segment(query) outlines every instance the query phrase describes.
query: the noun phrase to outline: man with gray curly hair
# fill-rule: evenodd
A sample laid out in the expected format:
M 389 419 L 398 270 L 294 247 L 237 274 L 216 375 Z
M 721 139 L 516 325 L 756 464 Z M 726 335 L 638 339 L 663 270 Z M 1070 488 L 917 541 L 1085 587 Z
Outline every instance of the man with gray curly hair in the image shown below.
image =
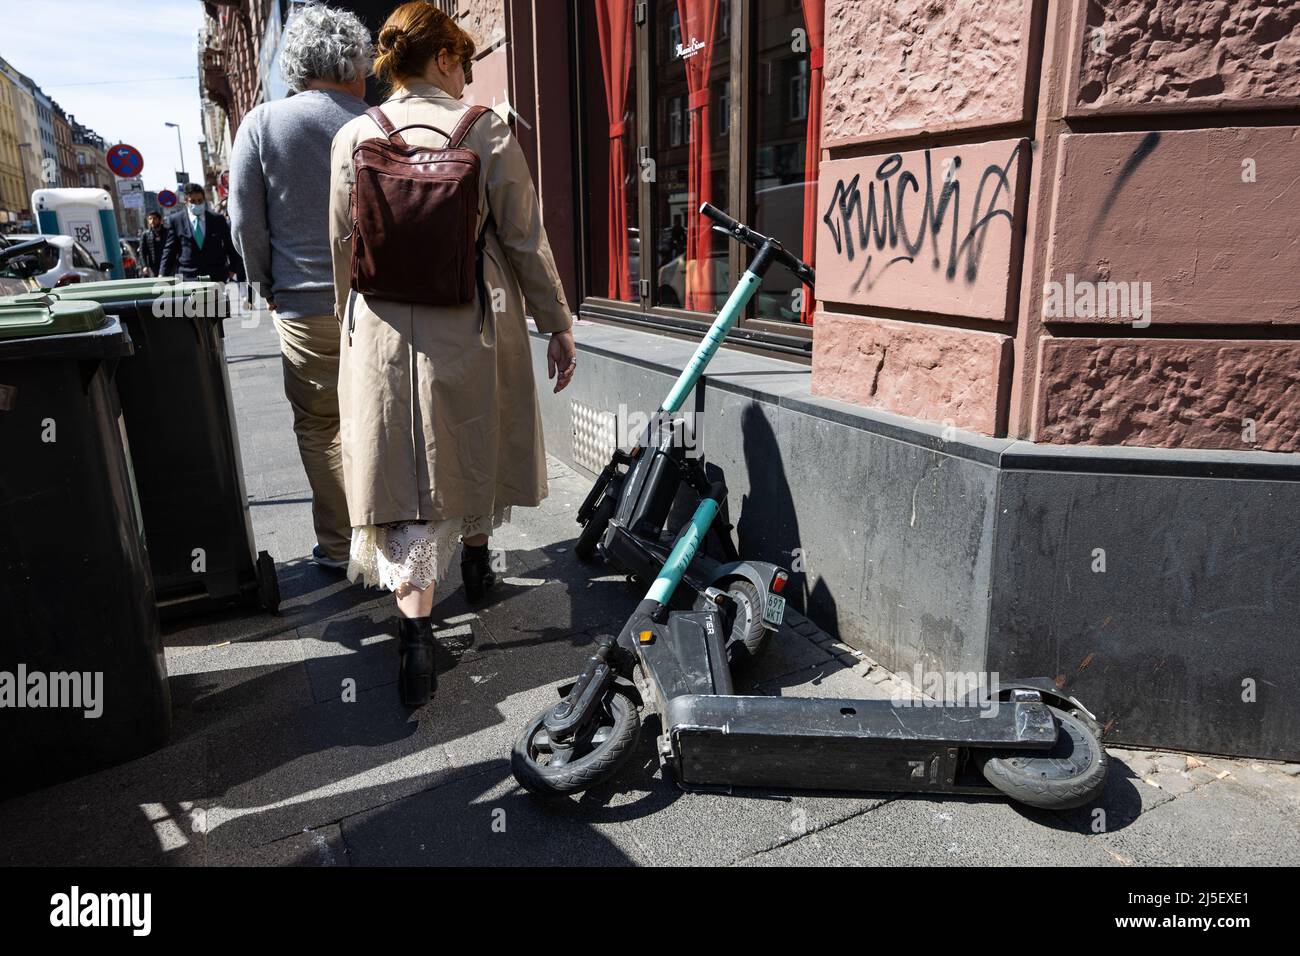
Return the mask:
M 316 543 L 312 557 L 318 564 L 335 569 L 347 568 L 351 530 L 343 487 L 337 385 L 341 326 L 335 308 L 329 225 L 331 143 L 337 130 L 368 108 L 363 99 L 373 51 L 369 31 L 353 13 L 313 3 L 294 12 L 286 28 L 281 47 L 282 74 L 294 95 L 257 106 L 240 122 L 231 155 L 229 209 L 233 235 L 254 289 L 268 301 L 280 339 L 285 392 L 294 414 L 294 428 L 304 469 L 312 490 Z

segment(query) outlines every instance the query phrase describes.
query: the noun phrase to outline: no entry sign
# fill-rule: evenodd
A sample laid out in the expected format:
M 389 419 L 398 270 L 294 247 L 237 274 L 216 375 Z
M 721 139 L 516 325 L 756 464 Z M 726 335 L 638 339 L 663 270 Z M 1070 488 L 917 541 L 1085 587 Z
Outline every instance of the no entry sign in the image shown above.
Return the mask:
M 165 208 L 171 208 L 177 203 L 177 197 L 175 193 L 169 190 L 163 190 L 158 193 L 157 198 L 159 205 Z
M 138 176 L 143 170 L 143 157 L 135 147 L 125 144 L 118 144 L 109 148 L 107 152 L 107 163 L 111 171 L 120 177 L 128 178 Z

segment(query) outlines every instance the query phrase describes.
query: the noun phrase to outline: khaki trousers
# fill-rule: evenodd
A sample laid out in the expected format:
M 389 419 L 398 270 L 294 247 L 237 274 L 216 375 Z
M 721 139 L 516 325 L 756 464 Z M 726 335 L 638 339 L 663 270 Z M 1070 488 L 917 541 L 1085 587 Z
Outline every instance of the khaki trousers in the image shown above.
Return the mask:
M 340 415 L 337 391 L 340 343 L 340 323 L 333 314 L 296 319 L 273 318 L 281 343 L 285 394 L 293 410 L 295 432 L 301 459 L 312 493 L 313 522 L 318 543 L 328 558 L 345 560 L 349 557 L 351 529 L 344 489 L 340 435 Z

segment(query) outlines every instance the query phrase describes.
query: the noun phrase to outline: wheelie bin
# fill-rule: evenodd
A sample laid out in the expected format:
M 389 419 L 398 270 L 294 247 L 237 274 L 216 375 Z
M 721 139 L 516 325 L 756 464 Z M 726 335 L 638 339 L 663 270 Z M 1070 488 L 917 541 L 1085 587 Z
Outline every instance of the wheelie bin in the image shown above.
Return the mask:
M 92 303 L 53 303 L 0 307 L 0 622 L 0 794 L 13 794 L 147 753 L 165 742 L 170 728 L 170 700 L 143 526 L 117 395 L 111 381 L 119 361 L 130 363 L 131 341 L 122 324 Z
M 185 282 L 172 277 L 76 284 L 47 293 L 61 301 L 94 301 L 123 322 L 136 346 L 133 361 L 119 370 L 116 380 L 137 478 L 160 615 L 164 621 L 233 605 L 276 611 L 281 598 L 272 556 L 256 550 L 246 492 L 224 348 L 223 319 L 228 313 L 223 283 Z

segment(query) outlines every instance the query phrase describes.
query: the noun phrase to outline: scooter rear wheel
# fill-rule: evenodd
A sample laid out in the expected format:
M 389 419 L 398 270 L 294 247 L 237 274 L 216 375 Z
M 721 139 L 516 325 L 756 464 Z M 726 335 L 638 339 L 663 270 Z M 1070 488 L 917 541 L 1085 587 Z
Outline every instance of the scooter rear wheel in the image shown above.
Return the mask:
M 748 580 L 736 579 L 726 584 L 728 595 L 736 605 L 735 616 L 731 631 L 727 641 L 728 660 L 735 665 L 758 657 L 763 651 L 771 632 L 765 625 L 762 618 L 763 609 L 761 596 L 757 588 Z
M 628 696 L 616 690 L 606 694 L 595 727 L 587 728 L 565 747 L 558 746 L 548 738 L 544 722 L 550 707 L 535 716 L 524 729 L 514 745 L 511 762 L 513 775 L 519 784 L 532 793 L 544 797 L 561 797 L 584 791 L 612 779 L 634 750 L 639 737 L 640 723 L 637 706 Z
M 1092 728 L 1076 714 L 1048 706 L 1058 724 L 1057 742 L 1051 750 L 995 753 L 982 758 L 981 770 L 986 780 L 1001 792 L 1019 802 L 1042 809 L 1067 809 L 1082 806 L 1095 800 L 1104 789 L 1108 770 L 1108 757 Z

